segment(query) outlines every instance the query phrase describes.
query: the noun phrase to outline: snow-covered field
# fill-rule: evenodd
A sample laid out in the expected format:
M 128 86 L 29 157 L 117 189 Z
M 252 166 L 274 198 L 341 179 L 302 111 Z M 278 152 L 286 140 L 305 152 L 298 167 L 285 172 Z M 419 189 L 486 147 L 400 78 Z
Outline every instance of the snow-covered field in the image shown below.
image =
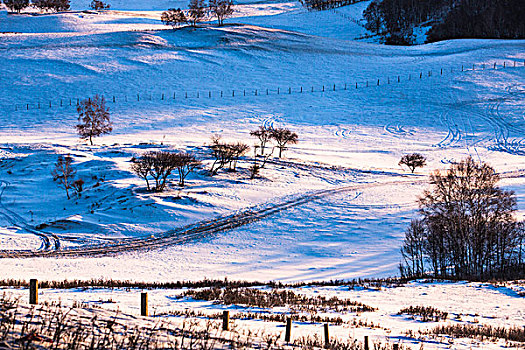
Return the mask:
M 389 47 L 358 38 L 368 35 L 362 24 L 361 15 L 368 2 L 322 12 L 308 12 L 295 2 L 253 1 L 239 3 L 236 14 L 222 28 L 208 22 L 198 29 L 183 28 L 174 30 L 162 25 L 159 14 L 168 7 L 186 7 L 181 1 L 113 1 L 111 12 L 85 13 L 86 1 L 72 2 L 72 13 L 7 15 L 0 11 L 0 249 L 18 251 L 91 247 L 119 241 L 160 237 L 188 225 L 208 225 L 222 218 L 292 202 L 300 202 L 249 224 L 174 244 L 98 257 L 2 258 L 0 272 L 2 278 L 72 279 L 107 278 L 147 281 L 195 280 L 205 278 L 294 281 L 396 276 L 404 230 L 417 211 L 416 197 L 428 186 L 426 175 L 468 155 L 491 164 L 504 178 L 501 185 L 516 192 L 521 219 L 525 213 L 525 41 L 493 40 L 457 40 L 412 47 Z M 405 303 L 430 303 L 451 312 L 509 317 L 504 325 L 525 323 L 523 298 L 485 286 L 448 284 L 416 285 L 381 292 L 351 291 L 348 296 L 365 302 L 385 304 L 381 322 L 390 322 L 396 333 L 415 323 L 390 315 Z M 213 134 L 255 145 L 249 132 L 259 126 L 286 126 L 299 134 L 300 142 L 286 151 L 284 160 L 273 159 L 253 181 L 248 174 L 252 150 L 237 172 L 209 176 L 210 156 L 207 147 Z M 163 194 L 146 193 L 142 181 L 130 172 L 130 158 L 157 149 L 191 151 L 204 161 L 204 168 L 191 175 L 185 188 L 172 187 Z M 74 128 L 77 120 L 76 101 L 98 93 L 107 97 L 115 132 L 96 139 L 93 147 L 79 141 Z M 86 181 L 83 197 L 68 200 L 52 179 L 51 171 L 59 154 L 72 154 L 77 175 Z M 414 175 L 397 165 L 401 155 L 416 151 L 428 157 L 428 165 Z M 159 308 L 188 307 L 163 291 L 157 299 Z M 302 200 L 319 191 L 343 188 L 343 192 Z M 77 298 L 72 290 L 61 296 L 66 300 Z M 97 298 L 106 298 L 105 291 L 92 291 Z M 466 310 L 474 304 L 482 305 L 483 310 Z M 111 291 L 120 298 L 126 291 Z M 337 289 L 321 292 L 343 293 Z

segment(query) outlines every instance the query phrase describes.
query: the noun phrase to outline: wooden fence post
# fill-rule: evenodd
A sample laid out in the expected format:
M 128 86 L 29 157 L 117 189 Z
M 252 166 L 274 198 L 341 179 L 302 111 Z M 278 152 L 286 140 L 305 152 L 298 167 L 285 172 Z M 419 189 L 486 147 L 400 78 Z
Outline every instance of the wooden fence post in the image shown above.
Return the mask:
M 223 311 L 223 324 L 222 329 L 225 331 L 229 331 L 229 311 Z
M 141 316 L 148 316 L 148 293 L 144 292 L 142 292 L 141 295 Z
M 369 350 L 369 338 L 370 337 L 366 336 L 364 338 L 364 350 Z
M 30 279 L 29 290 L 29 303 L 32 304 L 38 304 L 38 280 L 36 279 Z
M 292 321 L 291 317 L 288 317 L 287 320 L 286 327 L 285 338 L 285 342 L 289 343 L 291 340 L 291 335 Z
M 399 344 L 395 343 L 397 344 L 393 344 L 393 350 L 399 350 Z
M 327 347 L 328 348 L 330 343 L 329 332 L 329 327 L 328 323 L 325 323 L 324 326 L 324 331 L 325 343 L 325 347 Z

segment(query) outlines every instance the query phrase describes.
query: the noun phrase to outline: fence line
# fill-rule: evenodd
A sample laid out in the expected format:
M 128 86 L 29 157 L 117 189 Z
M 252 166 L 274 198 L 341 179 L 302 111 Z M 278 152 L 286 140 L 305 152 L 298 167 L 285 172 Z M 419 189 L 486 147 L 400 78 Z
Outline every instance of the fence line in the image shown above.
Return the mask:
M 137 93 L 136 96 L 130 97 L 123 95 L 114 94 L 105 96 L 108 103 L 118 104 L 132 102 L 155 101 L 178 101 L 190 99 L 212 99 L 239 98 L 249 96 L 270 96 L 298 94 L 334 92 L 352 90 L 392 84 L 433 77 L 435 75 L 443 76 L 448 73 L 447 69 L 441 68 L 437 74 L 433 70 L 421 71 L 413 76 L 411 73 L 407 76 L 398 75 L 396 76 L 363 81 L 357 81 L 350 83 L 344 83 L 314 86 L 312 85 L 307 86 L 299 85 L 295 87 L 282 88 L 245 89 L 194 91 L 190 91 L 166 93 Z M 77 107 L 82 99 L 77 97 L 63 98 L 55 100 L 49 100 L 45 102 L 40 101 L 22 104 L 14 103 L 14 111 L 23 111 L 71 107 Z M 460 69 L 455 70 L 451 68 L 449 73 L 461 72 L 484 71 L 504 69 L 511 67 L 525 67 L 525 59 L 522 63 L 514 60 L 509 62 L 505 61 L 499 64 L 495 62 L 489 65 L 485 64 L 473 64 L 469 66 L 462 65 Z
M 34 305 L 38 304 L 38 279 L 30 279 L 29 290 L 29 304 Z M 140 292 L 140 316 L 145 317 L 150 317 L 149 306 L 149 297 L 147 292 Z M 293 318 L 290 316 L 286 318 L 284 341 L 287 345 L 292 343 Z M 222 321 L 222 331 L 230 331 L 230 311 L 224 310 L 221 317 Z M 325 348 L 329 348 L 331 341 L 329 331 L 329 323 L 324 323 L 323 326 L 324 342 Z M 363 346 L 365 350 L 370 350 L 369 336 L 364 336 Z M 393 347 L 394 350 L 399 349 L 399 344 L 394 342 Z M 312 322 L 313 324 L 317 322 Z

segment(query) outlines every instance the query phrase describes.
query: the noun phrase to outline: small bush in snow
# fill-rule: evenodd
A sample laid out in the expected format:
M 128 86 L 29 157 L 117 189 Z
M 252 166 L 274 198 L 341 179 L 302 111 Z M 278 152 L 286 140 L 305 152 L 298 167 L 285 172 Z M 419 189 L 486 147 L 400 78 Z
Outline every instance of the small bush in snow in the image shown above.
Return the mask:
M 84 180 L 80 179 L 76 179 L 71 185 L 71 186 L 75 191 L 78 197 L 81 197 L 82 191 L 83 193 Z

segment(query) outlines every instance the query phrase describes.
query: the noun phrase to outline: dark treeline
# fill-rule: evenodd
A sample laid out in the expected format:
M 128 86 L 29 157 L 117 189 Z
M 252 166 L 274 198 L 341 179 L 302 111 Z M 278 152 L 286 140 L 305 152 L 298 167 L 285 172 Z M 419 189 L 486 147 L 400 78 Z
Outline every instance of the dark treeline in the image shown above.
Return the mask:
M 525 38 L 525 1 L 521 0 L 500 0 L 496 1 L 480 0 L 462 0 L 458 6 L 453 8 L 443 20 L 432 27 L 428 34 L 427 41 L 431 42 L 448 39 L 463 38 L 488 38 L 511 39 L 521 39 Z
M 512 39 L 525 38 L 525 3 L 521 0 L 503 0 L 499 1 L 485 0 L 373 0 L 364 13 L 367 28 L 379 35 L 384 43 L 398 45 L 408 45 L 413 44 L 414 40 L 413 28 L 417 26 L 431 26 L 427 38 L 428 42 L 450 39 L 463 38 L 499 38 Z
M 311 10 L 325 10 L 345 6 L 366 0 L 299 0 L 304 6 Z

